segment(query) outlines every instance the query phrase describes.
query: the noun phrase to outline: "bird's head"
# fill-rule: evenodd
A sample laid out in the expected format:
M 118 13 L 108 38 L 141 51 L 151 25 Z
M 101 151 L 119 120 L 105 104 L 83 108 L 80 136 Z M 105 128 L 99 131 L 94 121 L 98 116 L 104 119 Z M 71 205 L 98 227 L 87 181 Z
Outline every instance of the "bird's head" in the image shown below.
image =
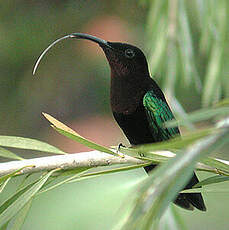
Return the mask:
M 121 77 L 126 77 L 135 75 L 148 75 L 148 67 L 147 62 L 145 56 L 142 51 L 138 48 L 132 45 L 124 43 L 112 42 L 107 42 L 108 46 L 100 45 L 102 48 L 110 65 L 112 77 L 120 76 Z
M 36 63 L 33 72 L 34 74 L 41 59 L 50 48 L 60 41 L 68 38 L 85 39 L 92 41 L 98 44 L 103 50 L 109 63 L 111 70 L 111 77 L 121 77 L 149 75 L 147 62 L 145 56 L 142 51 L 138 48 L 132 45 L 124 43 L 113 42 L 109 42 L 105 40 L 98 38 L 94 36 L 82 33 L 73 33 L 59 39 L 54 42 L 46 49 L 42 53 Z

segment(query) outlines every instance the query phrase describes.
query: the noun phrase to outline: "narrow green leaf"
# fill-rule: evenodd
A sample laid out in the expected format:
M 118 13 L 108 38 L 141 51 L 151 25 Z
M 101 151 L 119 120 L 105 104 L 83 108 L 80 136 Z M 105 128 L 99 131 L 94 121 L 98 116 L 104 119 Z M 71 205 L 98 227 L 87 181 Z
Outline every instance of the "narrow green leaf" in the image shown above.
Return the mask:
M 219 115 L 222 116 L 228 115 L 229 113 L 229 107 L 218 107 L 220 108 L 216 108 L 202 109 L 188 114 L 188 115 L 185 119 L 181 119 L 169 121 L 164 123 L 166 127 L 170 128 L 173 127 L 179 126 L 181 125 L 185 125 L 187 122 L 187 120 L 191 122 L 196 122 L 206 120 Z
M 229 191 L 226 187 L 226 189 L 213 188 L 214 189 L 207 189 L 203 187 L 201 188 L 194 188 L 181 191 L 180 193 L 229 193 Z
M 29 138 L 20 137 L 12 136 L 0 136 L 0 146 L 10 147 L 15 148 L 31 150 L 34 150 L 44 152 L 59 154 L 66 154 L 66 153 L 59 149 L 51 145 L 41 141 Z
M 8 150 L 1 147 L 0 148 L 0 156 L 6 158 L 18 160 L 23 160 L 23 158 Z
M 34 174 L 27 174 L 23 176 L 21 181 L 19 185 L 17 186 L 17 190 L 15 191 L 17 191 L 21 190 L 25 185 L 26 187 L 26 182 L 28 181 L 29 177 L 30 177 Z
M 170 205 L 167 210 L 163 216 L 160 220 L 159 224 L 159 228 L 157 229 L 164 230 L 187 230 L 187 227 L 186 227 L 184 222 L 182 218 L 178 212 L 177 211 L 176 207 L 174 205 Z
M 9 178 L 5 179 L 0 185 L 0 194 L 2 192 L 11 178 L 10 176 Z
M 25 168 L 30 167 L 32 166 L 26 166 L 24 167 L 23 167 L 11 173 L 4 176 L 0 177 L 0 185 L 1 187 L 0 192 L 2 192 L 6 184 L 9 180 L 11 178 L 17 174 L 22 170 Z
M 129 217 L 124 225 L 121 229 L 124 230 L 130 230 L 134 229 L 143 230 L 147 230 L 151 229 L 152 223 L 156 220 L 160 218 L 170 203 L 176 196 L 181 188 L 185 185 L 192 174 L 195 164 L 200 158 L 213 151 L 224 142 L 224 139 L 228 136 L 228 131 L 222 130 L 219 134 L 214 134 L 208 137 L 204 138 L 194 145 L 188 148 L 187 152 L 177 154 L 177 155 L 166 163 L 161 165 L 156 168 L 153 172 L 146 180 L 141 183 L 137 185 L 139 189 L 137 195 L 136 201 L 134 205 L 133 209 Z
M 216 168 L 219 172 L 217 173 L 221 174 L 219 173 L 224 174 L 228 174 L 229 176 L 229 165 L 226 164 L 214 158 L 208 157 L 209 158 L 205 158 L 201 160 L 201 162 L 211 167 Z
M 11 230 L 20 230 L 22 227 L 29 211 L 31 206 L 32 202 L 33 199 L 30 199 L 18 213 L 16 216 L 15 216 L 13 225 L 11 226 Z
M 106 147 L 95 143 L 83 137 L 67 126 L 56 119 L 50 115 L 45 113 L 43 113 L 43 114 L 48 121 L 53 124 L 53 128 L 58 132 L 63 135 L 88 147 L 99 151 L 107 153 L 112 155 L 119 156 L 121 156 L 114 152 L 113 152 L 109 149 Z
M 171 205 L 171 208 L 172 214 L 176 223 L 179 228 L 178 229 L 185 230 L 187 230 L 187 227 L 185 221 L 178 211 L 177 212 L 177 208 L 173 205 Z M 177 227 L 176 229 L 177 230 Z
M 41 195 L 40 194 L 51 190 L 58 187 L 59 186 L 64 184 L 67 183 L 77 182 L 83 180 L 98 176 L 105 174 L 115 173 L 117 172 L 126 171 L 134 169 L 141 167 L 145 167 L 145 166 L 149 165 L 149 163 L 145 163 L 145 164 L 132 165 L 122 166 L 114 168 L 108 168 L 107 170 L 107 166 L 105 167 L 106 169 L 102 169 L 98 171 L 94 172 L 88 172 L 87 174 L 88 169 L 84 169 L 80 171 L 78 171 L 79 173 L 67 178 L 62 181 L 51 186 L 46 189 L 40 191 L 37 195 Z M 72 174 L 71 169 L 69 173 L 70 174 Z M 61 176 L 61 175 L 62 174 L 58 175 Z
M 0 226 L 0 230 L 7 230 L 7 228 L 9 224 L 10 221 L 6 222 L 1 228 Z
M 149 144 L 139 145 L 135 147 L 129 148 L 120 147 L 120 151 L 125 154 L 137 157 L 137 156 L 144 157 L 151 159 L 153 159 L 152 156 L 157 155 L 152 151 L 165 150 L 171 150 L 169 151 L 178 150 L 184 148 L 202 138 L 214 132 L 218 132 L 218 130 L 216 129 L 211 128 L 209 129 L 200 130 L 192 132 L 188 134 L 181 137 L 179 136 L 174 138 L 167 141 L 163 141 L 163 142 Z
M 203 186 L 213 184 L 222 182 L 229 181 L 229 176 L 215 175 L 217 176 L 210 177 L 203 180 L 198 183 L 194 186 L 192 187 L 194 188 L 198 188 L 199 186 Z
M 223 64 L 222 62 L 226 60 L 223 59 L 223 55 L 225 51 L 227 42 L 224 42 L 224 41 L 227 29 L 226 29 L 228 25 L 227 20 L 227 1 L 220 1 L 220 2 L 214 10 L 215 22 L 213 23 L 218 25 L 214 28 L 216 29 L 217 39 L 214 39 L 212 45 L 210 52 L 208 55 L 208 64 L 206 70 L 206 74 L 204 80 L 204 86 L 202 94 L 202 101 L 204 106 L 207 106 L 211 104 L 216 100 L 218 95 L 217 95 L 220 91 L 220 78 L 222 77 L 221 72 Z
M 102 175 L 97 174 L 99 175 L 96 175 L 84 176 L 73 179 L 67 182 L 67 183 L 71 183 L 78 182 L 84 180 L 90 179 L 101 176 Z
M 50 177 L 54 178 L 53 177 L 55 178 L 60 177 L 72 175 L 75 175 L 84 171 L 86 171 L 90 169 L 91 168 L 83 167 L 81 168 L 67 169 L 68 170 L 64 169 L 66 170 L 60 170 Z
M 99 176 L 105 174 L 115 173 L 117 172 L 126 171 L 138 168 L 147 166 L 148 164 L 149 166 L 149 163 L 145 163 L 145 164 L 132 165 L 124 166 L 119 167 L 110 169 L 100 170 L 95 172 L 87 173 L 80 175 L 78 176 L 80 177 L 69 181 L 68 183 L 71 183 L 79 180 L 79 179 L 81 180 L 85 178 L 91 178 L 89 177 Z
M 179 44 L 178 48 L 180 52 L 181 57 L 180 60 L 182 64 L 180 65 L 183 66 L 183 72 L 182 74 L 184 79 L 186 83 L 186 85 L 190 85 L 191 81 L 195 80 L 194 81 L 197 89 L 200 90 L 202 86 L 201 85 L 199 74 L 196 67 L 194 54 L 194 50 L 192 38 L 191 33 L 190 23 L 188 18 L 187 7 L 184 1 L 180 1 L 179 4 L 179 12 L 178 17 L 180 28 L 178 32 L 178 38 Z
M 213 104 L 213 108 L 227 106 L 229 106 L 229 98 L 226 98 L 220 101 L 214 105 Z
M 46 192 L 50 191 L 62 185 L 71 181 L 75 179 L 75 178 L 82 179 L 79 175 L 74 175 L 70 177 L 69 177 L 66 179 L 51 186 L 43 190 L 36 194 L 39 195 Z
M 61 185 L 62 185 L 75 178 L 78 177 L 87 171 L 89 169 L 80 169 L 82 170 L 78 170 L 77 169 L 78 173 L 61 181 L 55 184 L 50 186 L 47 188 L 42 190 L 38 193 L 36 194 L 39 195 L 45 192 L 49 191 L 58 187 Z
M 38 180 L 36 181 L 31 183 L 25 186 L 18 191 L 5 201 L 1 204 L 0 209 L 0 214 L 2 213 L 12 204 L 24 193 L 29 189 L 36 183 L 40 180 Z
M 52 173 L 56 171 L 57 170 L 52 170 L 44 176 L 37 182 L 34 184 L 28 189 L 22 195 L 18 197 L 18 194 L 14 194 L 17 195 L 17 199 L 15 199 L 15 201 L 9 205 L 3 208 L 3 212 L 1 209 L 0 220 L 0 226 L 2 226 L 13 217 L 17 214 L 26 203 L 36 194 L 48 179 Z

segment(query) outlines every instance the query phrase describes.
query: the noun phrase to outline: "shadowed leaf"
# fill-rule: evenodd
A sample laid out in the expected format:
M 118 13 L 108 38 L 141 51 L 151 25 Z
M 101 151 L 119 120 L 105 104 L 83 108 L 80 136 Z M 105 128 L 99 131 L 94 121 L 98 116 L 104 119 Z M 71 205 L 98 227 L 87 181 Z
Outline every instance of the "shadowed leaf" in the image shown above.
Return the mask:
M 30 209 L 32 203 L 32 199 L 30 199 L 18 213 L 14 219 L 14 222 L 12 226 L 11 225 L 11 230 L 20 230 L 23 225 L 26 218 Z
M 2 226 L 19 212 L 21 209 L 40 189 L 48 179 L 53 172 L 58 171 L 56 170 L 52 170 L 36 182 L 31 184 L 22 190 L 21 190 L 18 192 L 13 196 L 2 204 L 0 207 L 0 226 Z
M 119 156 L 119 155 L 113 152 L 109 149 L 106 147 L 95 143 L 83 137 L 67 126 L 50 115 L 46 113 L 42 113 L 47 120 L 51 123 L 53 124 L 53 128 L 61 134 L 67 137 L 84 145 L 90 148 L 103 152 L 107 153 L 112 155 Z
M 185 125 L 187 122 L 187 120 L 191 122 L 196 122 L 206 120 L 219 115 L 220 116 L 222 116 L 229 115 L 229 107 L 221 107 L 217 108 L 212 108 L 199 110 L 194 112 L 190 113 L 189 114 L 185 119 L 179 119 L 166 122 L 165 121 L 165 126 L 169 128 L 171 127 L 175 127 L 179 125 Z
M 23 158 L 8 150 L 1 147 L 0 148 L 0 156 L 3 157 L 16 160 L 23 160 Z

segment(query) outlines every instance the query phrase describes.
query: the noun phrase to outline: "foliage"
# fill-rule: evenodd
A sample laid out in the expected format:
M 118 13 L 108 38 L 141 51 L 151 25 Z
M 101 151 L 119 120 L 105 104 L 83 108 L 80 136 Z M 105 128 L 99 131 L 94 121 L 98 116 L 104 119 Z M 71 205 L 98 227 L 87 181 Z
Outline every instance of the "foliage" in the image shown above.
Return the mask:
M 195 86 L 196 90 L 201 94 L 203 106 L 208 106 L 215 103 L 221 98 L 229 95 L 228 86 L 229 82 L 228 73 L 228 65 L 225 64 L 229 59 L 227 42 L 228 38 L 228 19 L 226 15 L 228 7 L 228 1 L 224 0 L 217 4 L 214 0 L 204 1 L 206 0 L 191 1 L 177 0 L 165 1 L 155 0 L 149 2 L 150 10 L 148 16 L 147 30 L 148 46 L 151 50 L 149 57 L 151 70 L 152 74 L 163 78 L 164 85 L 166 90 L 170 96 L 175 96 L 175 89 L 181 87 L 181 83 L 188 87 Z
M 192 129 L 180 138 L 176 138 L 162 143 L 139 146 L 135 148 L 120 148 L 121 153 L 145 160 L 162 164 L 147 178 L 137 183 L 134 195 L 130 194 L 132 205 L 113 228 L 117 229 L 185 229 L 184 224 L 174 208 L 169 208 L 169 212 L 164 212 L 171 202 L 189 178 L 197 161 L 205 164 L 206 168 L 197 167 L 196 169 L 210 172 L 209 176 L 191 189 L 183 192 L 201 192 L 208 193 L 220 191 L 228 193 L 228 190 L 208 189 L 208 185 L 224 183 L 229 180 L 229 167 L 228 162 L 222 161 L 224 157 L 221 153 L 222 146 L 228 146 L 228 136 L 229 74 L 228 28 L 229 20 L 226 16 L 229 5 L 228 1 L 200 0 L 189 1 L 181 0 L 155 0 L 150 1 L 142 0 L 144 8 L 139 9 L 135 16 L 136 25 L 132 26 L 141 41 L 143 35 L 138 31 L 145 24 L 143 14 L 148 13 L 145 30 L 147 37 L 146 47 L 149 51 L 148 55 L 151 72 L 164 88 L 178 119 L 165 125 L 171 127 L 177 124 Z M 51 40 L 60 34 L 82 29 L 86 17 L 94 17 L 101 14 L 98 5 L 103 7 L 104 2 L 95 1 L 88 5 L 86 0 L 81 11 L 82 5 L 77 6 L 71 1 L 60 3 L 46 1 L 36 8 L 35 1 L 29 5 L 25 3 L 25 9 L 11 8 L 11 3 L 5 3 L 1 15 L 1 33 L 6 35 L 1 37 L 1 68 L 4 75 L 0 80 L 2 104 L 1 111 L 1 124 L 2 130 L 10 130 L 10 124 L 17 120 L 19 124 L 14 123 L 12 130 L 25 129 L 32 125 L 33 133 L 37 133 L 37 128 L 42 125 L 38 122 L 34 126 L 31 114 L 39 114 L 45 97 L 48 107 L 58 100 L 56 95 L 60 93 L 57 77 L 63 75 L 56 66 L 64 64 L 65 54 L 57 59 L 52 59 L 54 68 L 53 79 L 43 80 L 46 90 L 44 94 L 40 94 L 40 89 L 31 92 L 31 68 L 34 56 Z M 65 171 L 57 169 L 43 174 L 35 178 L 30 175 L 25 176 L 17 190 L 6 198 L 0 206 L 0 229 L 21 229 L 35 197 L 45 193 L 60 186 L 90 178 L 144 166 L 144 165 L 127 165 L 114 167 L 86 168 Z M 20 155 L 13 152 L 11 148 L 31 150 L 47 153 L 62 154 L 68 154 L 61 150 L 44 142 L 29 138 L 14 136 L 0 136 L 0 157 L 16 160 L 24 160 Z M 67 62 L 77 67 L 77 74 L 84 76 L 78 80 L 72 80 L 69 88 L 63 89 L 61 98 L 66 95 L 67 100 L 71 96 L 73 103 L 67 102 L 74 107 L 79 97 L 76 91 L 75 85 L 88 85 L 91 81 L 88 71 L 88 60 L 82 65 L 86 71 L 71 57 Z M 92 148 L 111 154 L 115 153 L 110 149 L 88 140 L 46 114 L 56 131 L 65 136 Z M 126 5 L 116 3 L 112 5 L 122 18 L 133 18 L 132 7 L 136 7 L 134 2 L 129 1 Z M 10 182 L 19 177 L 22 167 L 10 174 L 0 178 L 0 194 L 5 191 Z M 176 157 L 170 158 L 157 154 L 157 150 L 168 150 L 176 153 Z M 88 113 L 98 109 L 92 101 L 93 106 L 87 105 Z M 206 108 L 186 114 L 185 110 L 191 110 L 202 106 Z M 64 76 L 69 75 L 73 72 L 70 67 L 65 69 Z M 70 47 L 68 57 L 75 56 L 74 48 Z M 46 76 L 50 73 L 50 69 L 45 65 Z M 100 89 L 98 86 L 95 101 L 98 97 Z M 56 103 L 56 110 L 63 108 Z M 42 11 L 41 17 L 37 17 L 38 11 Z M 89 90 L 95 90 L 94 82 Z M 210 155 L 217 153 L 217 159 Z M 17 15 L 23 15 L 18 21 Z M 83 14 L 75 14 L 80 10 Z M 102 80 L 96 83 L 100 86 Z M 165 216 L 161 219 L 163 212 Z
M 161 166 L 156 169 L 147 179 L 138 183 L 138 187 L 135 194 L 132 209 L 120 221 L 113 229 L 151 229 L 152 225 L 156 230 L 156 224 L 171 202 L 190 177 L 197 161 L 200 161 L 211 168 L 210 172 L 218 174 L 218 175 L 201 181 L 199 185 L 203 186 L 202 190 L 206 192 L 204 188 L 207 185 L 227 181 L 229 173 L 229 164 L 221 162 L 222 161 L 207 156 L 212 152 L 218 151 L 219 147 L 228 143 L 229 139 L 229 135 L 228 120 L 223 126 L 218 128 L 207 128 L 200 131 L 191 132 L 183 138 L 168 141 L 158 144 L 145 145 L 134 148 L 127 148 L 121 147 L 120 151 L 126 154 L 142 159 L 146 159 L 157 163 L 164 162 Z M 76 170 L 60 171 L 56 169 L 46 173 L 39 178 L 23 186 L 4 202 L 0 207 L 0 227 L 7 226 L 13 219 L 15 227 L 17 222 L 22 226 L 34 196 L 41 194 L 69 182 L 79 182 L 84 179 L 109 173 L 112 173 L 144 166 L 145 165 L 119 166 L 115 168 L 98 169 L 94 172 L 84 168 Z M 60 133 L 67 137 L 98 150 L 108 153 L 113 152 L 107 148 L 96 144 L 84 138 L 62 123 L 47 114 L 43 115 L 52 123 L 52 127 Z M 1 145 L 13 148 L 19 139 L 25 141 L 20 143 L 24 143 L 17 146 L 18 148 L 42 150 L 46 152 L 56 148 L 49 145 L 38 141 L 34 141 L 27 146 L 27 140 L 24 138 L 7 137 L 3 136 L 1 140 L 5 140 L 6 144 L 2 141 Z M 168 160 L 168 158 L 161 158 L 154 152 L 158 149 L 175 150 L 177 153 L 176 157 Z M 18 171 L 0 178 L 2 186 L 1 192 L 5 188 L 7 180 L 19 174 L 21 168 Z M 195 118 L 190 114 L 190 120 L 194 121 L 205 115 L 207 119 L 210 115 L 201 110 Z M 6 151 L 4 157 L 15 158 L 16 154 L 9 152 L 9 156 Z M 216 114 L 214 110 L 210 112 L 213 118 Z M 12 139 L 16 140 L 10 142 L 7 140 Z M 192 192 L 192 189 L 185 191 Z M 224 174 L 223 178 L 220 174 Z

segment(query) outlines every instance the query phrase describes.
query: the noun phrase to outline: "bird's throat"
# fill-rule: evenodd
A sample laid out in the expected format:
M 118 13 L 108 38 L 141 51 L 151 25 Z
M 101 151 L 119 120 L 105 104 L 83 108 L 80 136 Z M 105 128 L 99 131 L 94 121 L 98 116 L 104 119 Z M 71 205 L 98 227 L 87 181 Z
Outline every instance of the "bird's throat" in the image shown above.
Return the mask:
M 132 113 L 135 112 L 140 102 L 142 102 L 146 89 L 144 82 L 144 81 L 139 82 L 129 76 L 121 76 L 115 75 L 117 76 L 111 76 L 111 85 L 110 98 L 112 111 L 117 113 L 121 113 L 127 115 Z

